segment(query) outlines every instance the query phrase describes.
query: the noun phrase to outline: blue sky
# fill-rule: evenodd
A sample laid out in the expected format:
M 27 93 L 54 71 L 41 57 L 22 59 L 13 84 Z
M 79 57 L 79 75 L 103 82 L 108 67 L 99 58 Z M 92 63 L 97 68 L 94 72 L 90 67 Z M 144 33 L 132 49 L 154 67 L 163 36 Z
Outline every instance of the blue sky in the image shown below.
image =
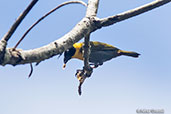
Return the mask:
M 103 28 L 91 34 L 91 40 L 105 42 L 124 50 L 135 51 L 141 54 L 140 58 L 119 57 L 108 62 L 104 63 L 104 65 L 94 70 L 93 74 L 90 78 L 86 80 L 83 86 L 83 95 L 79 96 L 77 92 L 78 81 L 74 76 L 76 69 L 82 68 L 84 62 L 74 59 L 69 62 L 65 70 L 62 70 L 63 56 L 58 59 L 54 57 L 48 60 L 42 62 L 39 66 L 35 67 L 32 77 L 28 80 L 27 76 L 30 70 L 29 65 L 21 65 L 14 67 L 10 65 L 6 65 L 5 67 L 0 66 L 0 114 L 53 114 L 77 114 L 79 113 L 84 114 L 93 113 L 102 114 L 106 113 L 129 114 L 136 114 L 136 109 L 164 109 L 166 114 L 171 114 L 171 88 L 171 60 L 171 34 L 170 30 L 171 24 L 170 19 L 171 21 L 171 3 L 135 17 L 116 24 L 112 26 Z M 19 48 L 26 49 L 33 49 L 47 44 L 59 38 L 68 32 L 84 17 L 86 9 L 80 5 L 70 5 L 60 9 L 46 19 L 33 29 L 19 46 Z M 20 13 L 29 4 L 30 0 L 14 0 L 0 0 L 0 12 L 1 16 L 0 27 L 0 37 L 2 37 L 8 30 Z M 27 16 L 17 30 L 8 43 L 8 47 L 13 47 L 29 26 L 44 14 L 65 0 L 40 0 Z M 98 16 L 100 18 L 120 13 L 150 2 L 153 0 L 122 0 L 118 1 L 106 0 L 101 0 L 99 5 Z

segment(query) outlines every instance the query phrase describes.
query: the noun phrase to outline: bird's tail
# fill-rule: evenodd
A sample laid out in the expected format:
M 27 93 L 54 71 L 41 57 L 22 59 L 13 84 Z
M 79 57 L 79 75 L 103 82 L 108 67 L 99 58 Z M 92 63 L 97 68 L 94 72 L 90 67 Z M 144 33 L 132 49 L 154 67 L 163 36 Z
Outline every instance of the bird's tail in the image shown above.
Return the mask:
M 140 54 L 135 52 L 127 51 L 119 50 L 118 53 L 119 51 L 120 55 L 124 55 L 134 57 L 136 58 L 139 57 Z

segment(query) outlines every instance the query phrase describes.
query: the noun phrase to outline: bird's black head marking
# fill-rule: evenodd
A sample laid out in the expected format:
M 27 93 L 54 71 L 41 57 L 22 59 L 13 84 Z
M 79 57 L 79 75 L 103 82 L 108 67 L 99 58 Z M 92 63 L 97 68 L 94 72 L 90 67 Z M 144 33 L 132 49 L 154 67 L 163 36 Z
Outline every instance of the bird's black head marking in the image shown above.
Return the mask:
M 74 47 L 72 47 L 70 48 L 64 52 L 64 64 L 65 64 L 71 59 L 74 54 L 75 54 L 76 50 Z

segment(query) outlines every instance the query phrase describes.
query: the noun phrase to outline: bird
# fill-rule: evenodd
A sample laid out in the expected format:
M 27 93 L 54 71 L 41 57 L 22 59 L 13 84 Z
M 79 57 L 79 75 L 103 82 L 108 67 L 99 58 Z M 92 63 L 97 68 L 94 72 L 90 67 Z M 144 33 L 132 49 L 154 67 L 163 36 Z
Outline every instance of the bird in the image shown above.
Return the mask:
M 95 41 L 90 41 L 90 50 L 89 61 L 91 64 L 89 65 L 94 65 L 93 69 L 94 68 L 97 68 L 98 66 L 103 65 L 103 63 L 119 56 L 125 55 L 123 56 L 128 56 L 136 58 L 138 58 L 140 54 L 136 52 L 130 51 L 125 51 L 113 46 L 112 45 L 101 42 Z M 67 67 L 66 66 L 66 64 L 70 59 L 75 58 L 81 60 L 83 60 L 83 48 L 84 44 L 82 41 L 81 43 L 77 43 L 73 44 L 73 46 L 65 51 L 64 54 L 64 58 L 63 62 L 64 62 L 63 68 Z

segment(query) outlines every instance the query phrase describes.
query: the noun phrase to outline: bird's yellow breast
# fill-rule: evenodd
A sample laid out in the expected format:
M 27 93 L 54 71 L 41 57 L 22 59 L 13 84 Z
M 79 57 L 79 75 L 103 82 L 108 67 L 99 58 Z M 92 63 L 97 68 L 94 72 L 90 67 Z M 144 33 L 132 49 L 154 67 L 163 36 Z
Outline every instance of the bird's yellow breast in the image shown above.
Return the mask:
M 83 43 L 75 43 L 73 46 L 76 50 L 75 54 L 71 57 L 74 58 L 76 58 L 82 60 L 83 60 L 83 55 L 81 51 L 80 52 L 81 47 L 82 49 Z

